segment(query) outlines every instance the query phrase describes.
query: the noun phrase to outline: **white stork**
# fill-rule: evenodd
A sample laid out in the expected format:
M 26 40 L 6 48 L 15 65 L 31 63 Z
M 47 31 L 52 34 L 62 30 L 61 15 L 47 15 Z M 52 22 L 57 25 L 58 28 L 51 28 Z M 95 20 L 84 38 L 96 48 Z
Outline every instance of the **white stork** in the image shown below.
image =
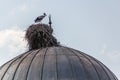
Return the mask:
M 43 15 L 39 16 L 34 20 L 36 22 L 34 23 L 41 22 L 46 15 L 46 13 L 43 13 Z

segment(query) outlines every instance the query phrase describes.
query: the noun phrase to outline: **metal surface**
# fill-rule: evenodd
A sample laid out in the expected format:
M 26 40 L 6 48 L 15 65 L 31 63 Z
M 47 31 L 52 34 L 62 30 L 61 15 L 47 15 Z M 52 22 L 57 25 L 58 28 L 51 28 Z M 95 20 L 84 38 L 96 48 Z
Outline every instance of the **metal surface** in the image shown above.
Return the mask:
M 0 72 L 0 80 L 118 80 L 114 74 L 103 64 L 99 61 L 92 57 L 84 53 L 70 48 L 64 47 L 49 47 L 47 48 L 35 50 L 30 51 L 19 56 L 13 59 L 2 66 L 1 65 Z

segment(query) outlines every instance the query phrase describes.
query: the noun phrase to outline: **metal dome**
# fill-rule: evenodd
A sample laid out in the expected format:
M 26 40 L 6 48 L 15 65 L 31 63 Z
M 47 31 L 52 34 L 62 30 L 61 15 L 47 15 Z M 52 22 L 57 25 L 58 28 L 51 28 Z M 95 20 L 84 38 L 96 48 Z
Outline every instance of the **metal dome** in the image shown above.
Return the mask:
M 0 72 L 0 80 L 118 80 L 114 74 L 103 64 L 99 61 L 92 57 L 82 52 L 75 50 L 71 48 L 65 47 L 46 47 L 48 48 L 44 48 L 30 51 L 23 54 L 11 60 L 2 66 L 1 65 Z

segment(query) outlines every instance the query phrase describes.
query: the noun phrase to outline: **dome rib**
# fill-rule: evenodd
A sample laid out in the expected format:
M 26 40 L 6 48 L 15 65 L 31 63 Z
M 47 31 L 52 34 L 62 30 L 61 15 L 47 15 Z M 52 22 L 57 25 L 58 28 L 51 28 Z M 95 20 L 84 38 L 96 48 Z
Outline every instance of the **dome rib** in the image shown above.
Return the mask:
M 43 56 L 43 60 L 41 73 L 41 80 L 42 80 L 43 76 L 43 71 L 45 60 L 46 55 L 48 48 L 46 48 L 46 49 Z
M 56 53 L 54 48 L 56 47 L 52 47 L 48 48 L 48 49 L 46 53 L 44 63 L 43 72 L 42 75 L 43 73 L 42 78 L 41 80 L 57 80 L 57 72 L 56 68 L 57 70 L 56 65 Z
M 30 65 L 29 71 L 27 75 L 27 79 L 25 80 L 40 80 L 41 78 L 42 73 L 40 72 L 42 72 L 42 68 L 44 59 L 43 57 L 47 49 L 46 47 L 45 49 L 41 49 L 38 53 L 37 55 L 36 53 L 36 55 L 32 62 L 31 63 L 31 67 Z
M 111 79 L 105 70 L 102 66 L 98 61 L 98 59 L 97 61 L 96 59 L 92 57 L 87 57 L 91 59 L 92 59 L 96 60 L 97 64 L 98 63 L 106 74 L 109 79 L 107 80 L 111 80 Z M 82 52 L 75 50 L 79 53 L 80 53 L 85 56 L 89 56 L 88 55 Z
M 27 71 L 26 78 L 25 80 L 27 80 L 29 71 L 32 63 L 37 54 L 39 53 L 41 49 L 39 49 L 33 57 L 30 63 Z
M 87 80 L 87 76 L 88 76 L 87 72 L 85 68 L 83 60 L 80 58 L 85 56 L 80 56 L 76 53 L 74 51 L 76 50 L 72 51 L 74 50 L 71 50 L 71 48 L 64 47 L 66 48 L 74 54 L 76 55 L 74 56 L 77 56 L 83 67 L 84 73 L 85 76 L 86 74 L 85 80 Z
M 3 67 L 7 65 L 8 65 L 8 66 L 4 72 L 4 74 L 7 70 L 7 69 L 12 63 L 13 62 L 22 57 L 25 53 L 22 53 L 24 54 L 19 55 L 12 59 L 7 62 L 0 67 L 0 69 L 1 71 Z M 1 80 L 1 75 L 0 78 Z M 27 51 L 26 53 L 28 53 Z
M 56 54 L 55 53 L 56 59 L 55 57 L 56 61 L 56 79 L 58 80 L 58 62 L 57 64 L 58 60 L 57 56 L 58 58 L 56 49 L 54 49 Z
M 99 80 L 101 80 L 100 76 L 97 70 L 97 69 L 91 60 L 83 54 L 80 54 L 83 56 L 89 61 L 94 68 L 94 69 L 97 74 Z M 75 54 L 77 55 L 76 52 Z M 72 50 L 71 48 L 70 50 Z M 81 51 L 80 53 L 82 53 Z
M 107 77 L 107 80 L 110 80 L 110 78 L 100 63 L 96 60 L 94 60 L 96 59 L 92 57 L 92 60 L 91 57 L 86 54 L 81 52 L 81 54 L 82 54 L 89 58 L 92 62 L 92 64 L 93 62 L 96 67 L 96 71 L 97 70 L 99 75 L 101 76 L 99 77 L 103 79 L 100 80 L 104 79 L 102 78 L 104 77 L 105 80 Z M 103 74 L 104 76 L 102 76 Z M 98 67 L 99 68 L 97 68 L 97 67 Z M 101 71 L 101 69 L 102 69 L 102 70 Z M 101 75 L 101 73 L 102 73 L 102 74 Z
M 110 77 L 113 77 L 115 80 L 118 80 L 112 71 L 106 67 L 104 64 L 91 56 L 97 62 L 98 62 L 108 75 L 110 79 L 113 80 Z M 89 55 L 86 54 L 88 57 Z M 110 72 L 110 73 L 109 73 Z M 109 73 L 109 74 L 108 74 Z M 110 74 L 110 75 L 109 74 Z
M 112 70 L 109 70 L 104 64 L 97 60 L 93 57 L 82 52 L 77 50 L 74 50 L 75 51 L 82 54 L 83 55 L 87 58 L 88 57 L 90 59 L 92 59 L 98 63 L 106 74 L 108 76 L 106 77 L 110 79 L 107 80 L 113 80 L 113 79 L 117 80 L 119 79 L 115 78 L 116 77 L 112 75 L 114 75 L 113 72 L 110 71 Z M 73 50 L 72 48 L 69 49 Z M 110 74 L 109 72 L 110 72 L 111 72 Z M 97 68 L 96 67 L 96 69 L 97 69 Z
M 3 65 L 3 66 L 2 65 L 0 69 L 2 71 L 0 74 L 1 76 L 0 76 L 0 80 L 2 80 L 10 65 L 10 66 L 14 59 L 11 60 Z M 2 72 L 4 72 L 2 73 Z
M 57 47 L 54 49 L 58 52 L 56 53 L 57 55 L 57 70 L 58 76 L 58 80 L 64 80 L 64 79 L 68 80 L 72 80 L 73 76 L 72 78 L 72 73 L 68 59 L 66 57 L 67 54 L 69 56 L 66 52 L 66 56 L 65 53 L 64 54 L 61 48 L 62 47 Z
M 97 75 L 99 76 L 99 79 L 101 79 L 100 76 L 97 70 L 97 69 L 91 60 L 91 59 L 94 59 L 97 62 L 97 64 L 99 64 L 103 70 L 106 73 L 108 79 L 109 78 L 108 80 L 111 80 L 110 76 L 107 74 L 106 70 L 102 67 L 102 65 L 100 64 L 101 62 L 99 63 L 99 61 L 94 58 L 90 56 L 90 57 L 86 57 L 89 56 L 89 55 L 86 54 L 77 50 L 75 50 L 71 48 L 68 48 L 66 47 L 68 49 L 77 55 L 76 56 L 79 56 L 77 54 L 79 54 L 79 55 L 83 55 L 85 58 L 89 60 L 91 64 L 93 64 L 94 69 L 96 69 Z M 76 51 L 75 53 L 74 51 Z M 82 60 L 81 61 L 82 62 Z M 76 53 L 77 52 L 77 53 Z M 86 69 L 85 69 L 86 70 Z M 109 70 L 109 69 L 108 69 Z M 85 72 L 86 72 L 86 71 Z
M 15 72 L 13 74 L 12 80 L 14 80 L 16 73 L 19 67 L 22 62 L 28 55 L 32 54 L 32 51 L 28 52 L 27 54 L 25 53 L 23 57 L 18 63 L 15 69 Z
M 89 58 L 92 59 L 97 62 L 97 64 L 102 68 L 102 72 L 103 70 L 104 72 L 109 79 L 107 80 L 111 80 L 110 76 L 108 74 L 105 69 L 104 69 L 102 65 L 104 64 L 100 64 L 102 63 L 91 56 L 84 53 L 76 50 L 76 51 Z
M 0 67 L 0 70 L 6 65 L 11 62 L 22 56 L 23 54 L 20 55 L 10 60 L 4 64 Z M 26 51 L 26 53 L 27 53 L 27 52 Z
M 1 80 L 3 80 L 4 77 L 11 66 L 14 62 L 24 56 L 25 53 L 23 53 L 23 54 L 20 55 L 12 59 L 6 63 L 1 67 L 2 70 L 3 66 L 7 65 L 9 66 L 5 69 L 7 70 L 4 71 L 4 73 L 1 78 Z M 26 52 L 28 54 L 30 53 Z M 8 64 L 9 64 L 10 65 L 8 65 Z
M 104 64 L 101 65 L 101 62 L 100 62 L 94 58 L 93 58 L 101 67 L 106 74 L 109 79 L 110 80 L 112 80 L 104 67 L 106 66 L 103 67 L 102 65 Z M 86 54 L 81 53 L 84 55 Z M 88 55 L 87 54 L 87 56 L 88 56 Z
M 109 79 L 110 80 L 115 79 L 116 80 L 114 76 L 110 73 L 108 72 L 111 72 L 104 64 L 98 61 L 98 65 L 99 63 L 100 65 L 103 69 L 104 71 L 107 75 Z M 111 79 L 111 77 L 112 77 L 112 78 Z
M 2 80 L 6 73 L 13 61 L 12 59 L 11 61 L 10 61 L 3 66 L 2 65 L 1 72 L 3 69 L 3 73 L 0 73 L 1 77 L 0 75 L 0 80 Z
M 63 46 L 62 48 L 61 46 L 61 49 L 63 53 L 66 57 L 68 60 L 68 64 L 69 62 L 70 67 L 72 74 L 71 72 L 72 79 L 70 80 L 73 80 L 73 70 L 70 57 L 63 51 L 65 51 Z M 68 52 L 68 54 L 69 54 L 69 53 Z
M 64 47 L 66 49 L 69 51 L 68 53 L 70 54 L 70 58 L 71 56 L 76 56 L 76 58 L 71 58 L 71 60 L 78 59 L 80 64 L 81 64 L 81 68 L 79 67 L 79 68 L 76 68 L 74 65 L 73 67 L 75 67 L 75 68 L 73 68 L 75 72 L 75 68 L 78 69 L 78 70 L 76 70 L 77 71 L 82 68 L 82 72 L 80 71 L 80 73 L 78 73 L 78 75 L 76 75 L 76 72 L 73 74 L 76 75 L 74 78 L 76 78 L 77 80 L 81 80 L 81 79 L 87 80 L 86 76 L 85 76 L 85 69 L 82 61 L 80 57 L 75 53 L 72 50 L 69 49 L 70 48 Z M 77 76 L 81 74 L 82 76 Z M 78 64 L 78 63 L 77 63 Z M 86 72 L 87 73 L 87 72 Z
M 78 52 L 87 57 L 96 61 L 101 67 L 109 79 L 107 80 L 112 80 L 104 67 L 106 66 L 102 66 L 105 64 L 102 64 L 102 63 L 91 56 L 84 53 L 76 50 Z M 110 71 L 108 68 L 107 69 Z

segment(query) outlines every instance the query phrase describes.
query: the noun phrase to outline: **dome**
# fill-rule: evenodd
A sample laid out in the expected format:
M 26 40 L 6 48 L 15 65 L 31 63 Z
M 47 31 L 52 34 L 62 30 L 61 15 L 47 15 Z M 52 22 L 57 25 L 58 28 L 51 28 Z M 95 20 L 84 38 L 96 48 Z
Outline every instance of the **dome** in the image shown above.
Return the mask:
M 114 74 L 102 63 L 96 59 L 84 53 L 68 47 L 58 46 L 60 47 L 49 47 L 33 50 L 29 51 L 14 58 L 8 62 L 1 66 L 0 71 L 0 80 L 118 80 Z

